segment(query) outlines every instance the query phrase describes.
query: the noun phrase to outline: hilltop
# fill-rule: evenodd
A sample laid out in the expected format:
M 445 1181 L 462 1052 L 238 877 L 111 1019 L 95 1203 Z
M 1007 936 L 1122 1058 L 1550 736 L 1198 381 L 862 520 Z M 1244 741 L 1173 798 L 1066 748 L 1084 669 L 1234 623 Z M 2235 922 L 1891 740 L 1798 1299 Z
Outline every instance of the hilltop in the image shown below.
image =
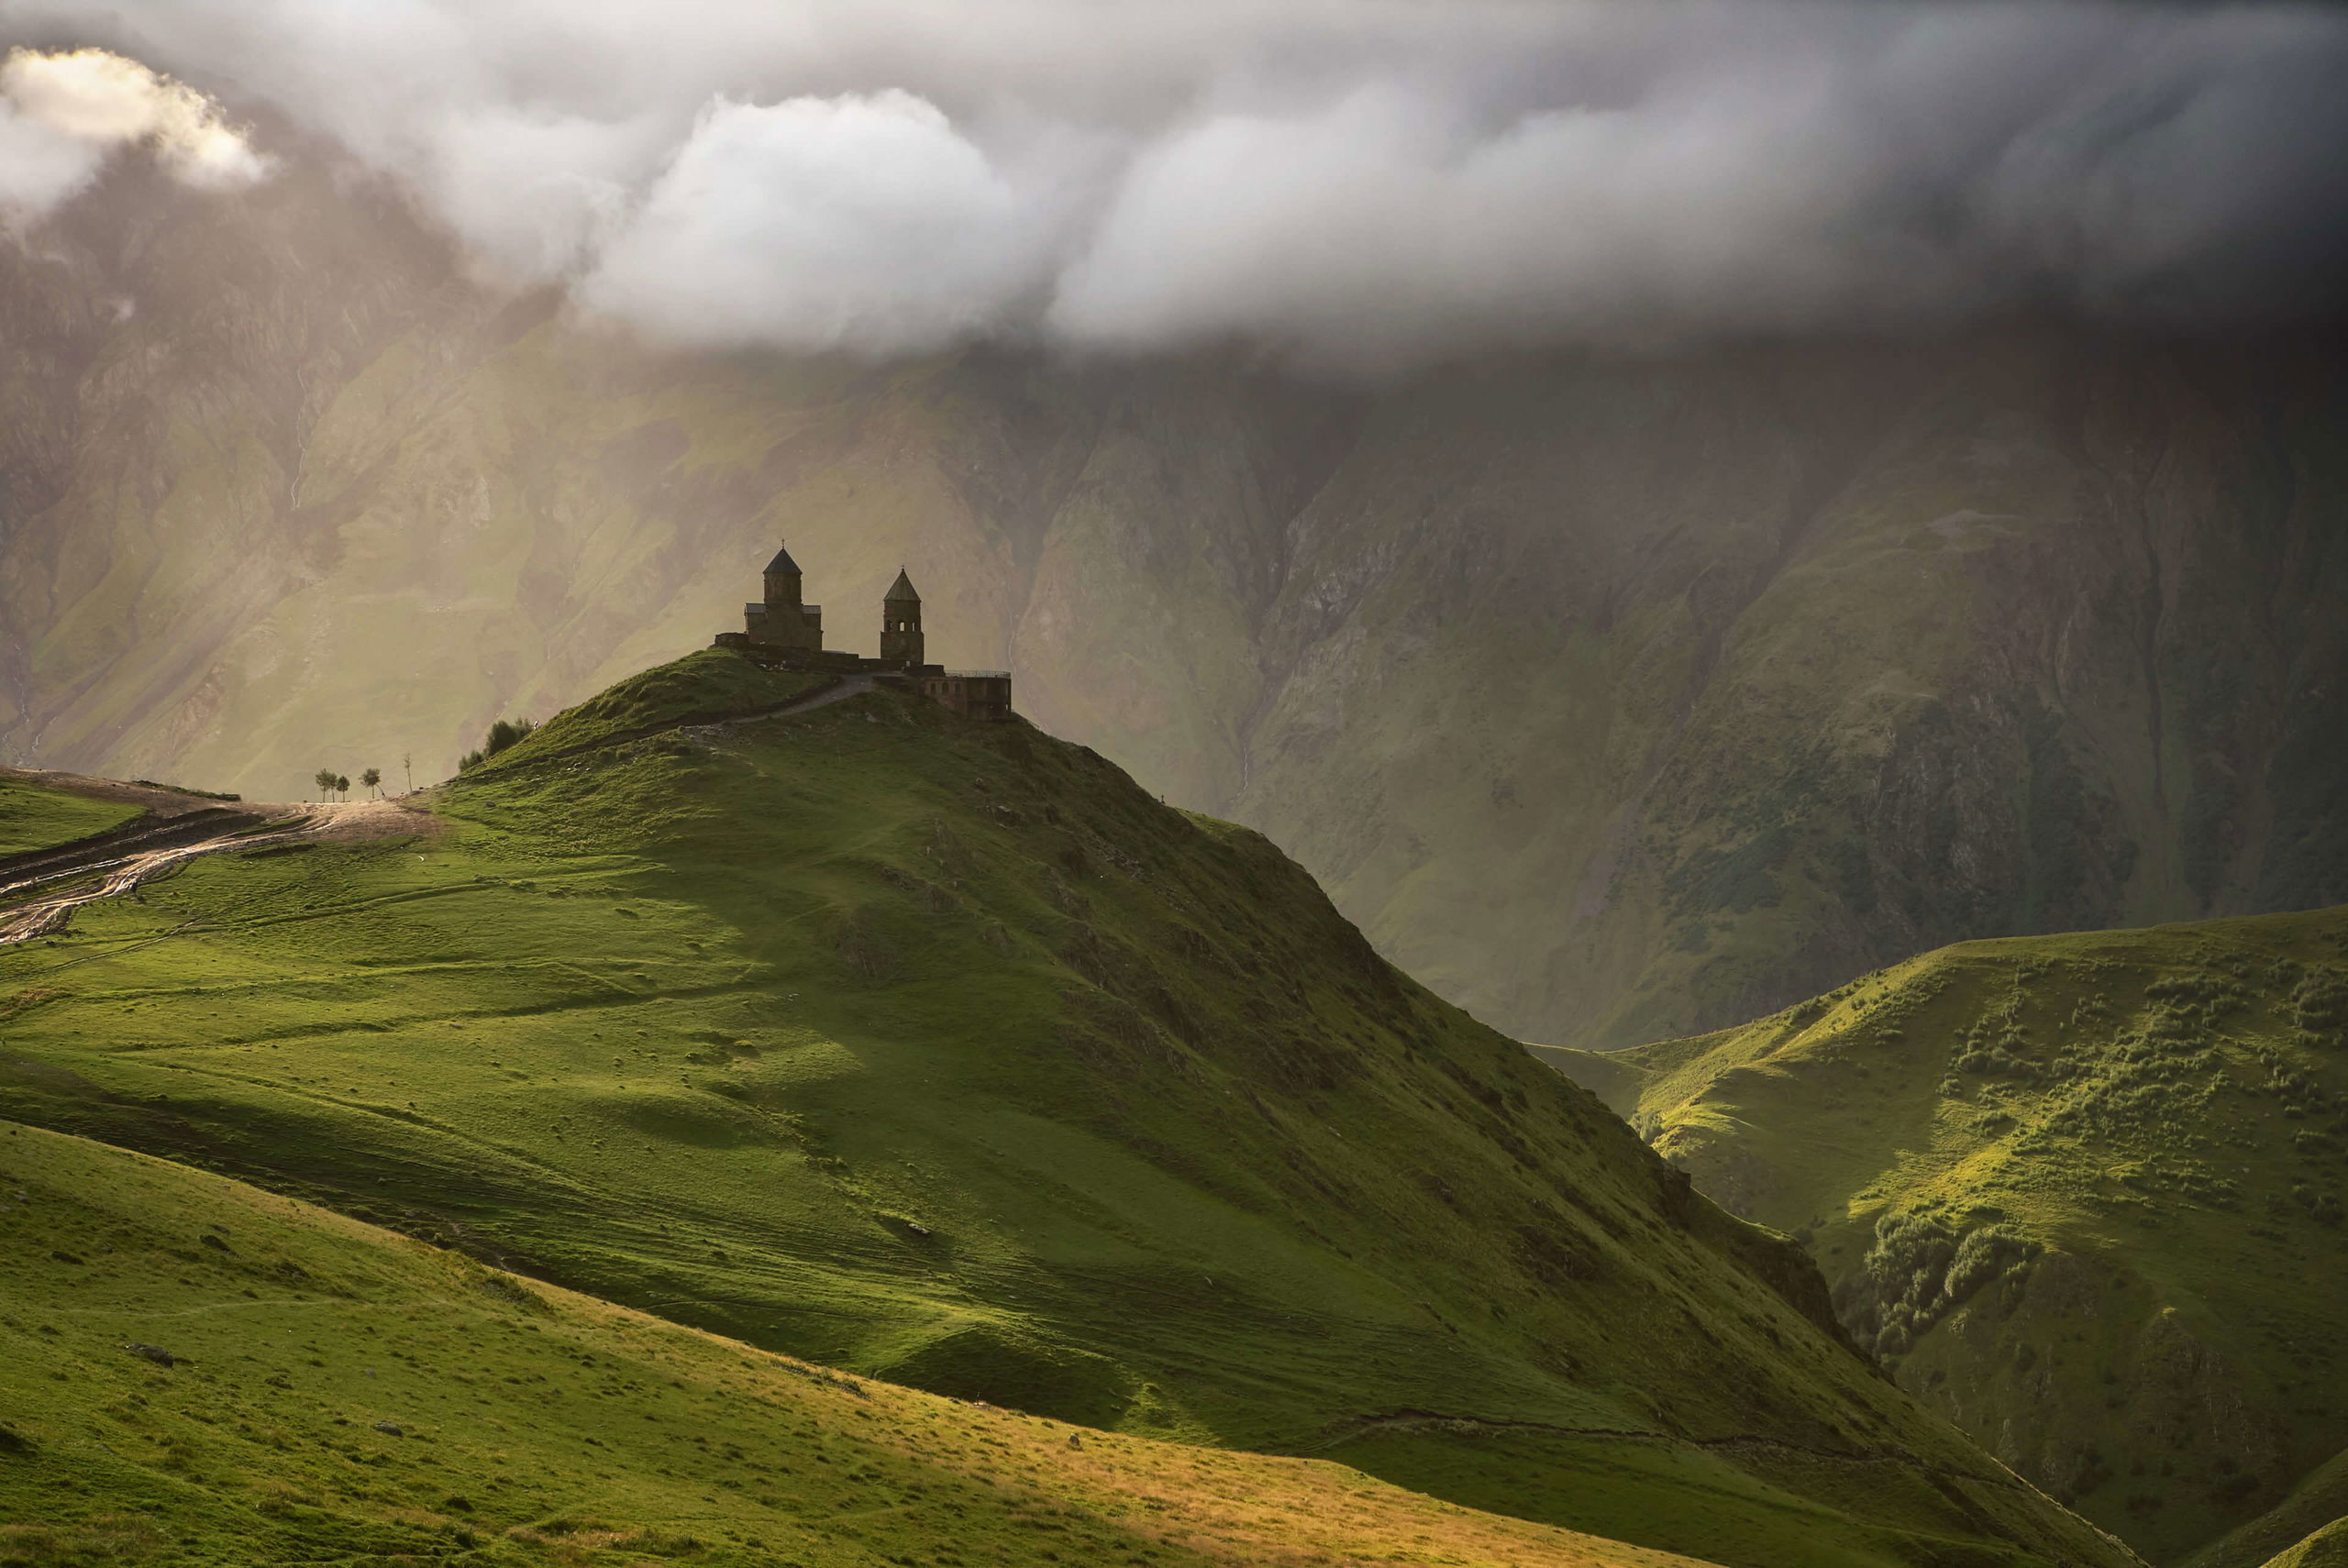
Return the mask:
M 433 796 L 429 832 L 401 842 L 291 844 L 199 859 L 130 900 L 83 906 L 68 932 L 0 954 L 0 1114 L 221 1171 L 562 1286 L 798 1359 L 1102 1430 L 1330 1459 L 1445 1500 L 1735 1565 L 2126 1563 L 2128 1555 L 1992 1465 L 1836 1340 L 1817 1276 L 1794 1247 L 1703 1202 L 1599 1102 L 1383 963 L 1299 868 L 1255 833 L 1165 807 L 1097 756 L 1018 723 L 974 724 L 916 697 L 879 690 L 810 707 L 804 681 L 714 650 L 650 671 L 552 721 Z
M 2348 909 L 2313 913 L 1960 944 L 1921 956 L 1741 1028 L 1601 1055 L 1551 1049 L 1545 1057 L 1600 1090 L 1716 1201 L 1803 1239 L 1827 1273 L 1840 1320 L 1912 1390 L 2009 1464 L 2157 1561 L 2249 1568 L 2348 1509 L 2338 1455 L 2348 1443 L 2348 1317 L 2337 1284 L 2348 1272 L 2342 1206 L 2348 1143 Z

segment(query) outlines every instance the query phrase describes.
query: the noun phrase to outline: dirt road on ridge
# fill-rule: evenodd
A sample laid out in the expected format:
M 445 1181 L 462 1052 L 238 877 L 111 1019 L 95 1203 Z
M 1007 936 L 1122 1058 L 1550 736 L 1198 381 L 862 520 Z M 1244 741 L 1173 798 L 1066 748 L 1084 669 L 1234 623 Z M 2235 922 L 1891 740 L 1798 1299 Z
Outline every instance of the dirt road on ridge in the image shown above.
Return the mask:
M 344 842 L 430 832 L 432 820 L 422 808 L 393 800 L 334 802 L 226 804 L 153 787 L 37 770 L 0 767 L 0 778 L 140 806 L 143 814 L 118 829 L 75 842 L 0 858 L 0 948 L 52 934 L 83 904 L 129 893 L 142 883 L 186 861 L 218 853 L 243 852 L 307 842 Z M 822 708 L 873 690 L 877 682 L 869 676 L 847 676 L 781 704 L 710 719 L 672 721 L 620 735 L 606 735 L 572 750 L 593 750 L 667 731 L 709 734 L 726 727 Z M 566 751 L 531 759 L 533 765 L 571 754 Z

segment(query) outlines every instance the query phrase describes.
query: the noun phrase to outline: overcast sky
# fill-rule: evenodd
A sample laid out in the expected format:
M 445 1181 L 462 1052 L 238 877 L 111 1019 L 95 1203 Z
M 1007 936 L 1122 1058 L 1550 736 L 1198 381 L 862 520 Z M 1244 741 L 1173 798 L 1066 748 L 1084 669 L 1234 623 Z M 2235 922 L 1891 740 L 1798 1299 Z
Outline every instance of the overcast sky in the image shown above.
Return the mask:
M 2026 304 L 2133 321 L 2200 323 L 2331 309 L 2348 243 L 2348 13 L 2320 7 L 1622 0 L 1605 4 L 1001 0 L 116 0 L 97 24 L 89 6 L 0 0 L 0 31 L 39 49 L 0 73 L 0 201 L 20 227 L 75 195 L 105 157 L 155 156 L 188 182 L 225 192 L 262 180 L 283 149 L 235 135 L 236 106 L 269 104 L 398 180 L 463 240 L 486 282 L 565 284 L 578 308 L 680 344 L 918 353 L 982 335 L 1130 352 L 1237 339 L 1300 362 L 1375 369 L 1501 345 L 1655 342 L 1708 334 L 1900 325 Z M 101 44 L 138 63 L 53 59 L 76 42 Z M 169 76 L 226 98 L 226 115 Z

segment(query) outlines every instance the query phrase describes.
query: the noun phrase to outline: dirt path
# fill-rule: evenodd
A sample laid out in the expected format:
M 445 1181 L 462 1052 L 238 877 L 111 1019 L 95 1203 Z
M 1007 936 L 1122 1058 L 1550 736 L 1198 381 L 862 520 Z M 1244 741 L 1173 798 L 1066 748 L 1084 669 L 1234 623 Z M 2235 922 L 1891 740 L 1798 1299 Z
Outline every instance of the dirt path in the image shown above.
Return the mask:
M 826 706 L 874 690 L 877 684 L 874 676 L 846 676 L 815 691 L 777 705 L 706 721 L 681 721 L 671 727 L 690 731 L 718 730 L 736 724 L 792 715 Z
M 144 818 L 115 832 L 61 846 L 0 860 L 0 948 L 55 933 L 83 904 L 127 893 L 166 870 L 205 856 L 305 843 L 347 842 L 428 832 L 429 818 L 393 800 L 344 803 L 267 804 L 227 810 L 202 805 L 161 818 Z

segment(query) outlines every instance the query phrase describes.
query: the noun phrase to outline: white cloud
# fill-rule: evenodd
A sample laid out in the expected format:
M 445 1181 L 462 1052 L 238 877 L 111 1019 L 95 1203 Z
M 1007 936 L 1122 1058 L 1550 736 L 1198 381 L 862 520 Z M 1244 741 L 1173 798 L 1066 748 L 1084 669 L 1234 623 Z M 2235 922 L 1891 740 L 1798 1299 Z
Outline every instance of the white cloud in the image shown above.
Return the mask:
M 266 176 L 267 163 L 205 96 L 128 58 L 97 48 L 47 53 L 17 48 L 0 65 L 0 201 L 20 217 L 44 215 L 93 181 L 112 149 L 136 142 L 150 146 L 163 167 L 183 182 L 202 189 L 240 189 Z
M 102 167 L 106 153 L 102 146 L 62 133 L 20 112 L 11 101 L 0 96 L 0 210 L 20 217 L 49 213 L 91 182 Z
M 633 189 L 651 174 L 667 150 L 665 128 L 648 116 L 610 122 L 572 115 L 491 105 L 439 116 L 419 128 L 426 147 L 418 175 L 435 208 L 470 245 L 483 271 L 493 278 L 531 284 L 570 276 L 588 264 L 627 205 Z
M 2270 0 L 2198 9 L 2095 0 L 116 0 L 105 38 L 141 58 L 263 96 L 411 185 L 497 278 L 572 283 L 581 304 L 681 342 L 911 352 L 980 332 L 1133 351 L 1229 338 L 1314 362 L 1379 366 L 1501 345 L 1644 342 L 1693 334 L 1864 327 L 2025 306 L 2171 321 L 2342 307 L 2348 227 L 2348 11 Z M 84 165 L 17 126 L 27 149 L 0 188 L 59 189 Z M 94 26 L 58 0 L 0 0 L 0 20 Z
M 1002 325 L 1021 294 L 1037 285 L 1043 248 L 1030 212 L 980 149 L 958 134 L 936 106 L 898 91 L 874 94 L 794 98 L 767 106 L 721 100 L 711 106 L 576 292 L 581 304 L 685 344 L 754 342 L 803 350 L 851 349 L 878 355 L 925 351 Z

